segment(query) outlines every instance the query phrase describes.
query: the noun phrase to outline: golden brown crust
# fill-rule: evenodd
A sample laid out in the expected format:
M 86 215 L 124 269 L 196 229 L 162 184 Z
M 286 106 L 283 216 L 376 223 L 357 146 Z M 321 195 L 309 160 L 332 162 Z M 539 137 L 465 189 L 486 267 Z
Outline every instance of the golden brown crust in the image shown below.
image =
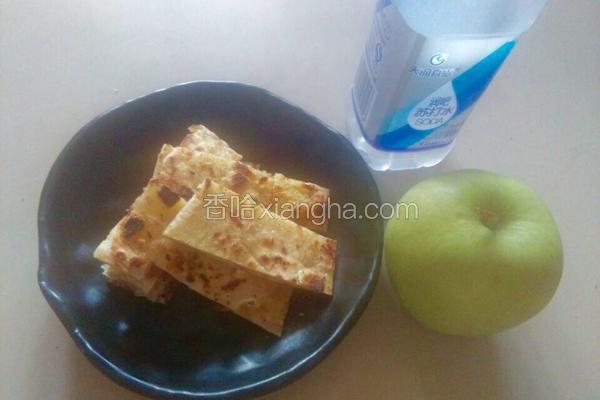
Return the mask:
M 128 238 L 134 235 L 143 229 L 144 223 L 143 219 L 133 213 L 129 213 L 126 219 L 122 224 L 122 235 L 124 238 Z
M 170 207 L 174 205 L 178 201 L 180 197 L 178 194 L 171 190 L 166 186 L 161 186 L 160 190 L 159 190 L 158 194 L 160 198 L 167 207 Z
M 171 296 L 172 279 L 165 273 L 150 263 L 141 261 L 145 258 L 144 250 L 148 240 L 156 239 L 163 232 L 152 232 L 148 230 L 134 216 L 129 220 L 121 220 L 110 233 L 107 239 L 100 244 L 94 253 L 95 257 L 105 263 L 103 270 L 107 280 L 116 285 L 131 289 L 136 295 L 145 297 L 151 301 L 166 302 Z M 196 146 L 198 150 L 211 151 L 223 158 L 228 158 L 236 161 L 242 158 L 223 141 L 203 126 L 193 126 L 189 128 L 190 134 L 184 138 L 184 146 Z M 164 145 L 159 153 L 152 177 L 160 175 L 165 175 L 171 178 L 168 189 L 180 197 L 190 199 L 193 194 L 191 187 L 185 184 L 185 181 L 179 182 L 176 176 L 169 175 L 168 170 L 174 167 L 171 163 L 167 165 L 167 156 L 175 149 L 169 145 Z M 170 193 L 163 192 L 162 201 L 171 204 L 176 200 Z M 193 169 L 187 172 L 192 176 L 196 173 Z M 166 216 L 162 215 L 159 219 L 165 220 Z
M 336 242 L 280 217 L 269 213 L 260 204 L 253 207 L 253 218 L 242 220 L 238 215 L 232 215 L 231 206 L 236 193 L 210 180 L 207 180 L 198 187 L 195 195 L 177 215 L 164 231 L 164 235 L 194 248 L 208 255 L 234 264 L 256 273 L 262 274 L 283 283 L 331 295 L 333 287 Z M 204 205 L 213 196 L 219 196 L 223 201 L 223 212 L 217 220 L 210 217 Z
M 235 160 L 241 160 L 242 156 L 229 147 L 227 143 L 221 139 L 215 134 L 202 125 L 193 125 L 188 128 L 189 134 L 183 139 L 180 146 L 191 150 L 211 153 L 224 158 Z
M 313 183 L 301 181 L 289 178 L 281 174 L 272 174 L 255 168 L 243 162 L 230 159 L 224 159 L 207 152 L 199 152 L 182 147 L 174 148 L 162 158 L 163 165 L 154 176 L 167 176 L 177 183 L 174 190 L 184 198 L 189 199 L 193 193 L 192 189 L 208 179 L 242 195 L 249 195 L 253 199 L 268 208 L 284 213 L 285 208 L 293 208 L 295 212 L 289 212 L 284 216 L 300 224 L 314 230 L 324 232 L 327 227 L 327 219 L 317 215 L 311 215 L 311 211 L 320 211 L 329 199 L 329 190 Z
M 147 281 L 161 282 L 174 278 L 198 293 L 230 309 L 235 313 L 277 335 L 281 335 L 292 289 L 249 274 L 236 267 L 225 264 L 216 260 L 210 260 L 201 253 L 162 236 L 162 231 L 186 203 L 178 198 L 174 204 L 166 203 L 161 195 L 165 188 L 171 190 L 176 183 L 165 177 L 152 178 L 142 194 L 131 207 L 131 211 L 114 229 L 115 234 L 112 238 L 110 262 L 125 272 L 129 277 L 123 285 L 137 290 L 134 285 Z M 127 236 L 122 234 L 123 227 L 132 214 L 143 222 L 143 227 L 133 235 Z M 168 293 L 159 296 L 158 301 L 166 301 Z
M 250 194 L 255 201 L 271 205 L 277 193 L 285 202 L 314 202 L 329 198 L 328 190 L 312 183 L 293 180 L 278 174 L 270 174 L 240 161 L 242 157 L 228 147 L 226 143 L 204 127 L 194 126 L 178 148 L 165 145 L 158 157 L 153 177 L 144 192 L 96 251 L 95 255 L 107 264 L 104 269 L 108 280 L 118 285 L 128 287 L 136 293 L 154 301 L 165 302 L 171 295 L 171 276 L 201 294 L 231 309 L 237 314 L 261 326 L 274 334 L 281 334 L 292 288 L 261 277 L 257 274 L 225 263 L 221 260 L 212 260 L 202 253 L 162 236 L 162 231 L 184 204 L 183 199 L 190 199 L 198 183 L 208 178 L 207 191 L 213 182 L 225 184 L 243 194 Z M 265 239 L 264 248 L 272 251 L 261 255 L 267 264 L 276 271 L 285 270 L 294 264 L 293 258 L 288 258 L 290 251 L 283 243 Z M 215 246 L 219 245 L 237 257 L 242 257 L 246 250 L 242 243 L 234 240 L 228 233 L 215 236 Z M 251 233 L 254 226 L 239 218 L 234 218 L 231 223 L 241 231 Z M 306 285 L 316 289 L 322 289 L 318 278 L 304 272 Z M 303 224 L 315 229 L 324 229 L 312 222 L 307 215 L 300 215 Z M 248 264 L 256 268 L 259 264 L 251 259 Z M 282 279 L 284 275 L 274 271 L 276 279 Z

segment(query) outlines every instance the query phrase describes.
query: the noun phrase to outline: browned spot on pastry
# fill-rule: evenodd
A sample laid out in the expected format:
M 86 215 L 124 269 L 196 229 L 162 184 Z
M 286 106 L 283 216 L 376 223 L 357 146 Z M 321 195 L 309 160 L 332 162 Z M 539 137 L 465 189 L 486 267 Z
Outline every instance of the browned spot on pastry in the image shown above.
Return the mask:
M 202 163 L 198 167 L 199 169 L 203 171 L 207 171 L 208 172 L 208 176 L 214 177 L 215 175 L 215 173 L 213 168 L 211 165 Z
M 314 192 L 316 190 L 316 186 L 314 184 L 306 182 L 304 182 L 302 186 L 310 192 Z
M 188 270 L 186 277 L 187 278 L 185 278 L 188 283 L 193 283 L 195 281 L 195 277 L 193 273 L 192 272 Z
M 272 247 L 274 244 L 274 239 L 272 238 L 266 238 L 263 240 L 263 244 L 267 247 Z
M 287 250 L 285 246 L 282 246 L 281 248 L 281 252 L 283 255 L 287 255 Z
M 161 199 L 166 206 L 168 207 L 172 207 L 179 200 L 179 196 L 174 192 L 169 189 L 168 187 L 164 186 L 162 186 L 159 191 L 158 194 Z
M 248 183 L 253 174 L 249 166 L 243 163 L 238 161 L 234 167 L 234 172 L 230 179 L 230 184 L 233 190 L 240 189 L 247 183 Z
M 203 191 L 206 192 L 208 191 L 210 187 L 212 182 L 211 180 L 207 178 L 207 179 L 204 180 L 203 187 Z
M 232 279 L 232 280 L 225 284 L 226 285 L 221 286 L 221 289 L 226 292 L 229 292 L 235 289 L 236 288 L 246 280 L 240 279 Z
M 248 179 L 243 175 L 238 173 L 234 173 L 231 177 L 229 182 L 232 189 L 235 190 L 241 189 L 248 181 Z
M 263 184 L 267 182 L 268 178 L 267 176 L 262 176 L 259 180 L 259 184 Z
M 336 242 L 335 241 L 331 239 L 327 239 L 323 245 L 323 247 L 322 245 L 324 251 L 331 252 L 335 251 L 336 246 Z
M 264 255 L 259 256 L 259 261 L 263 264 L 269 264 L 270 262 L 270 257 L 266 255 L 262 254 Z
M 219 246 L 223 247 L 228 244 L 228 243 L 231 239 L 231 235 L 219 232 L 215 232 L 213 235 L 213 239 Z
M 323 253 L 324 261 L 328 269 L 332 269 L 335 259 L 337 243 L 334 239 L 327 239 L 325 243 L 320 247 Z
M 184 263 L 183 256 L 177 251 L 172 251 L 169 253 L 165 253 L 165 257 L 169 263 L 168 267 L 176 270 L 179 272 L 183 272 L 184 268 L 183 269 Z
M 258 258 L 261 263 L 265 266 L 270 267 L 274 266 L 278 266 L 284 269 L 285 270 L 291 263 L 285 258 L 280 255 L 275 255 L 271 256 L 265 255 L 264 254 L 258 257 Z
M 306 275 L 305 275 L 301 283 L 305 286 L 317 292 L 323 292 L 323 291 L 325 287 L 325 278 L 322 276 L 315 274 L 308 274 Z
M 127 261 L 126 253 L 121 250 L 118 250 L 114 253 L 114 257 L 118 264 L 119 263 L 123 263 Z
M 242 253 L 244 248 L 241 244 L 237 243 L 234 243 L 232 246 L 232 253 L 236 256 L 240 256 Z
M 238 161 L 235 166 L 234 169 L 236 172 L 247 177 L 249 177 L 253 175 L 252 171 L 250 169 L 247 165 L 243 163 Z
M 139 231 L 144 227 L 144 221 L 140 218 L 136 216 L 130 214 L 125 222 L 123 226 L 122 234 L 126 238 L 130 237 Z
M 132 257 L 129 261 L 129 266 L 132 268 L 140 268 L 143 264 L 144 263 L 143 260 L 138 257 Z
M 184 263 L 179 260 L 180 259 L 176 259 L 176 261 L 173 265 L 173 268 L 180 272 L 180 273 L 184 271 L 183 264 Z
M 181 186 L 183 187 L 179 188 L 178 193 L 180 196 L 186 200 L 188 200 L 192 197 L 194 193 L 192 189 L 186 186 Z
M 160 275 L 161 271 L 155 264 L 151 264 L 147 271 L 145 275 L 146 278 L 151 279 L 156 277 Z
M 205 289 L 208 288 L 210 283 L 208 278 L 205 274 L 201 273 L 198 276 L 202 282 L 203 286 Z
M 272 260 L 274 264 L 277 264 L 285 268 L 286 267 L 290 265 L 290 262 L 283 257 L 279 255 L 276 255 L 272 257 Z

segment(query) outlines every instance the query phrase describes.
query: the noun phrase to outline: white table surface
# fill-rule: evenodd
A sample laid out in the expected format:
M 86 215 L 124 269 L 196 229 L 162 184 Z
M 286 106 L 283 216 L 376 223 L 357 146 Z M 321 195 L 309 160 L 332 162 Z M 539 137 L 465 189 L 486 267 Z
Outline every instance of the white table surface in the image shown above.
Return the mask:
M 351 82 L 371 19 L 374 0 L 134 1 L 0 1 L 0 373 L 0 400 L 70 399 L 142 399 L 103 376 L 80 353 L 42 297 L 36 285 L 37 253 L 36 211 L 41 187 L 52 162 L 72 135 L 96 114 L 125 100 L 181 82 L 202 79 L 237 80 L 263 86 L 304 107 L 335 128 L 343 129 L 344 97 Z M 395 201 L 412 183 L 440 171 L 474 167 L 497 171 L 521 178 L 542 195 L 558 221 L 563 237 L 565 253 L 564 275 L 556 296 L 541 314 L 519 327 L 491 338 L 463 339 L 439 335 L 421 328 L 394 302 L 385 273 L 366 312 L 341 344 L 317 367 L 295 383 L 266 397 L 270 399 L 561 399 L 600 399 L 600 188 L 600 3 L 596 0 L 550 1 L 536 25 L 524 36 L 462 130 L 456 149 L 438 168 L 376 175 L 384 201 Z

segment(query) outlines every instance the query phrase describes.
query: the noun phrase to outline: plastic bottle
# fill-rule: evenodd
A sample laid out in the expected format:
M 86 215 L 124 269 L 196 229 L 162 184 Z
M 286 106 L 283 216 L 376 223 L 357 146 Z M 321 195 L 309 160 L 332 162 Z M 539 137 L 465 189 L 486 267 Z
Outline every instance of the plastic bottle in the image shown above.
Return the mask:
M 454 145 L 456 134 L 477 101 L 513 47 L 518 36 L 531 26 L 547 0 L 378 0 L 374 20 L 347 104 L 347 130 L 349 138 L 374 170 L 395 170 L 416 168 L 435 165 L 445 158 Z

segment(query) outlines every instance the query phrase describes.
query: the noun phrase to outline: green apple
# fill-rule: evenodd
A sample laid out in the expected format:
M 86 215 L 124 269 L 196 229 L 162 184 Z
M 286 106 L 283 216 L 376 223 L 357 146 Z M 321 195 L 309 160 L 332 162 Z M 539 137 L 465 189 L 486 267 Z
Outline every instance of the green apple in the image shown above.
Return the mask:
M 562 273 L 563 254 L 559 232 L 552 216 L 542 200 L 526 185 L 509 177 L 478 170 L 463 170 L 444 174 L 422 181 L 410 189 L 401 199 L 395 219 L 388 222 L 385 238 L 385 253 L 388 271 L 394 288 L 401 302 L 412 315 L 425 326 L 443 333 L 465 336 L 490 335 L 517 325 L 535 315 L 549 302 L 557 287 Z

